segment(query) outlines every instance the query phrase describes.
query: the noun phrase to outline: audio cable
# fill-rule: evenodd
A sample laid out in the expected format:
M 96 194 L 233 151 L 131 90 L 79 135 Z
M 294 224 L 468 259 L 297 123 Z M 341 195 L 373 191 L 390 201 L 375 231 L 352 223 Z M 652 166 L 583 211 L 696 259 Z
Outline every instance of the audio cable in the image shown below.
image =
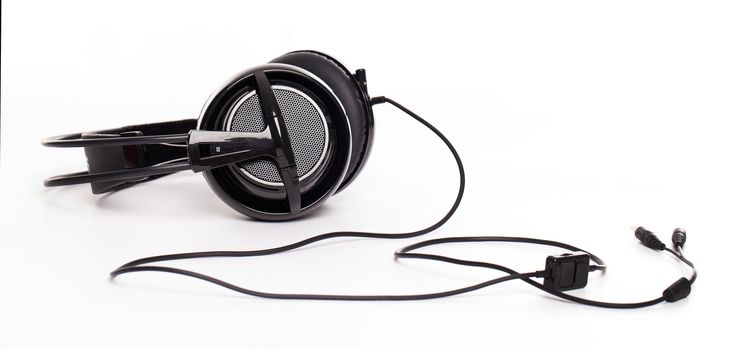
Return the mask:
M 627 309 L 647 307 L 666 301 L 674 302 L 689 296 L 691 289 L 691 285 L 696 281 L 697 273 L 694 264 L 683 255 L 683 248 L 687 236 L 684 230 L 679 228 L 675 229 L 672 238 L 675 250 L 669 249 L 651 232 L 642 227 L 635 229 L 635 235 L 643 245 L 655 250 L 668 252 L 693 270 L 690 278 L 682 277 L 665 289 L 661 296 L 651 300 L 629 303 L 605 302 L 582 298 L 565 293 L 563 291 L 582 288 L 586 286 L 588 273 L 594 271 L 605 271 L 606 267 L 601 259 L 594 255 L 578 248 L 561 242 L 522 237 L 486 236 L 452 237 L 435 239 L 419 242 L 403 248 L 395 253 L 396 258 L 408 258 L 434 260 L 459 265 L 489 268 L 504 272 L 512 279 L 518 278 L 532 286 L 559 298 L 585 305 L 606 308 Z M 549 256 L 546 261 L 546 269 L 535 273 L 532 277 L 540 277 L 545 279 L 543 285 L 529 278 L 519 277 L 521 274 L 504 266 L 487 262 L 457 259 L 440 255 L 417 253 L 412 253 L 412 251 L 429 246 L 452 243 L 469 243 L 472 242 L 512 242 L 552 246 L 558 247 L 573 252 L 554 256 Z M 598 265 L 591 265 L 589 261 L 593 261 Z
M 189 270 L 150 264 L 159 262 L 188 259 L 219 257 L 246 257 L 270 255 L 288 251 L 325 240 L 344 238 L 406 239 L 424 235 L 438 229 L 450 219 L 460 205 L 465 190 L 465 172 L 460 156 L 450 141 L 434 126 L 396 101 L 382 96 L 371 98 L 371 105 L 388 103 L 415 119 L 439 137 L 449 149 L 455 160 L 459 173 L 459 189 L 453 204 L 444 216 L 434 224 L 419 230 L 402 233 L 390 233 L 343 231 L 331 232 L 314 236 L 294 243 L 268 249 L 241 251 L 210 251 L 160 255 L 134 260 L 121 266 L 110 273 L 112 280 L 120 275 L 134 272 L 153 271 L 184 275 L 212 283 L 239 293 L 258 297 L 278 299 L 349 300 L 371 301 L 380 300 L 419 300 L 440 298 L 474 291 L 503 282 L 518 279 L 559 298 L 586 305 L 608 308 L 638 308 L 654 305 L 664 301 L 672 302 L 682 299 L 688 295 L 697 275 L 694 265 L 684 257 L 682 249 L 686 239 L 685 232 L 677 228 L 672 237 L 675 250 L 667 248 L 651 232 L 639 227 L 635 234 L 643 244 L 653 249 L 668 252 L 693 269 L 690 279 L 682 278 L 666 289 L 661 297 L 651 300 L 634 303 L 613 303 L 590 300 L 564 293 L 564 291 L 581 288 L 586 285 L 589 272 L 606 270 L 604 262 L 596 256 L 573 246 L 560 242 L 530 238 L 489 236 L 483 237 L 454 237 L 429 240 L 413 244 L 403 248 L 395 253 L 395 259 L 425 259 L 460 265 L 493 269 L 503 272 L 507 275 L 464 287 L 445 291 L 420 294 L 388 295 L 356 295 L 273 293 L 253 290 L 232 284 L 210 276 Z M 424 247 L 450 243 L 463 243 L 467 242 L 511 242 L 554 246 L 572 252 L 547 258 L 545 270 L 520 273 L 507 267 L 493 263 L 458 259 L 440 255 L 413 252 Z M 542 285 L 532 278 L 544 278 Z

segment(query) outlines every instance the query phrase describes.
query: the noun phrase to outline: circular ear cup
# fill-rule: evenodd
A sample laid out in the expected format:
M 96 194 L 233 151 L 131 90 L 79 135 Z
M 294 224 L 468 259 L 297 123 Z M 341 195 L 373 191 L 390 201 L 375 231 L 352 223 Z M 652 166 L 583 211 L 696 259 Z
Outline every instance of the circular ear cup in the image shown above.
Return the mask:
M 270 85 L 286 127 L 297 168 L 298 181 L 295 191 L 285 186 L 280 175 L 282 171 L 271 156 L 265 156 L 208 170 L 202 173 L 216 194 L 232 208 L 250 217 L 271 221 L 289 220 L 313 211 L 340 188 L 350 166 L 352 146 L 350 124 L 344 108 L 331 87 L 316 75 L 297 66 L 275 63 L 269 63 L 243 72 L 232 79 L 211 96 L 201 113 L 198 128 L 202 130 L 260 133 L 266 134 L 266 128 L 257 90 L 257 75 L 264 76 Z M 289 208 L 293 194 L 300 197 L 300 209 Z
M 368 157 L 372 143 L 374 122 L 372 110 L 369 103 L 367 95 L 360 87 L 354 76 L 339 62 L 328 55 L 315 51 L 295 51 L 283 55 L 271 61 L 273 63 L 282 63 L 297 66 L 314 74 L 330 87 L 340 101 L 344 108 L 350 125 L 352 141 L 352 154 L 346 175 L 338 190 L 344 189 L 358 174 Z

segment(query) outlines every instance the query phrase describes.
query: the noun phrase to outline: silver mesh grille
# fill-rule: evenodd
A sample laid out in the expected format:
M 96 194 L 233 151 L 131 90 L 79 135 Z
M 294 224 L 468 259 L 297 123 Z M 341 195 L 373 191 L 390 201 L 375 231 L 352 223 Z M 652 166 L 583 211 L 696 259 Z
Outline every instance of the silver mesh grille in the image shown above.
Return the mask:
M 305 179 L 314 171 L 322 160 L 328 137 L 324 116 L 318 106 L 307 96 L 301 91 L 285 86 L 274 85 L 272 88 L 286 125 L 292 145 L 300 179 Z M 226 129 L 230 131 L 249 132 L 261 132 L 266 128 L 259 103 L 259 98 L 255 92 L 251 92 L 240 99 L 228 117 Z M 242 170 L 249 177 L 260 182 L 281 185 L 282 181 L 276 165 L 273 161 L 265 159 L 243 162 Z

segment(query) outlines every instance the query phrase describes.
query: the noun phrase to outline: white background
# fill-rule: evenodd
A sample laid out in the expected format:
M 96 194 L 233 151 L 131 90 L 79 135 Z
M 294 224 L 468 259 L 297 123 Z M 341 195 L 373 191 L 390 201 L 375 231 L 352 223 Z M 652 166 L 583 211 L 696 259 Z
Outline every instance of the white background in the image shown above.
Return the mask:
M 726 250 L 730 232 L 731 12 L 727 3 L 669 1 L 441 3 L 263 1 L 259 2 L 23 1 L 2 3 L 2 129 L 0 167 L 0 348 L 128 349 L 133 348 L 444 348 L 617 347 L 688 348 L 699 344 L 722 345 L 729 306 Z M 330 230 L 351 229 L 395 232 L 428 226 L 448 208 L 457 189 L 457 172 L 445 147 L 425 129 L 388 105 L 375 106 L 376 138 L 370 160 L 356 182 L 312 216 L 290 223 L 262 223 L 243 218 L 216 198 L 199 174 L 180 174 L 108 195 L 93 196 L 87 186 L 46 189 L 41 184 L 43 177 L 84 169 L 83 151 L 42 148 L 39 140 L 50 135 L 196 116 L 210 92 L 236 72 L 297 49 L 317 49 L 341 59 L 351 70 L 367 67 L 371 94 L 391 96 L 431 121 L 450 137 L 466 162 L 467 190 L 462 207 L 447 225 L 426 237 L 405 241 L 340 240 L 270 257 L 176 262 L 169 265 L 190 267 L 255 289 L 284 292 L 337 293 L 419 293 L 454 288 L 499 276 L 496 272 L 420 261 L 393 261 L 392 251 L 421 239 L 460 235 L 521 235 L 565 241 L 599 254 L 610 266 L 605 276 L 592 275 L 589 287 L 574 294 L 609 301 L 637 301 L 656 297 L 687 270 L 673 259 L 640 246 L 633 236 L 631 226 L 646 225 L 667 242 L 674 226 L 688 229 L 687 253 L 701 273 L 689 299 L 640 310 L 605 310 L 558 301 L 523 283 L 513 282 L 449 299 L 412 302 L 341 302 L 264 300 L 241 295 L 185 277 L 150 272 L 124 276 L 111 283 L 106 274 L 127 260 L 155 254 L 220 249 L 250 249 L 277 246 Z M 441 246 L 428 251 L 504 263 L 524 272 L 541 269 L 546 255 L 562 251 L 506 244 Z

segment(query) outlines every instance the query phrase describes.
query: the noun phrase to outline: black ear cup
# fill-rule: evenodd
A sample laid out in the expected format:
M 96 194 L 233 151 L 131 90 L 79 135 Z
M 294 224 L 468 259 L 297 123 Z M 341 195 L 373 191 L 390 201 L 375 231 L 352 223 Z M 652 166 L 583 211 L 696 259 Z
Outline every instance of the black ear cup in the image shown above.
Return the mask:
M 372 110 L 368 100 L 367 94 L 359 85 L 355 77 L 348 71 L 344 65 L 328 55 L 315 51 L 295 51 L 283 55 L 271 61 L 273 63 L 284 63 L 300 67 L 314 74 L 330 87 L 343 105 L 350 124 L 352 140 L 352 155 L 346 176 L 339 190 L 344 188 L 351 183 L 361 169 L 369 154 L 372 143 L 374 122 Z
M 270 87 L 281 113 L 290 142 L 284 147 L 291 147 L 296 165 L 297 181 L 294 193 L 290 185 L 288 190 L 280 176 L 284 170 L 274 159 L 265 157 L 204 171 L 204 176 L 216 194 L 230 206 L 245 215 L 262 220 L 276 221 L 293 219 L 313 211 L 340 188 L 350 168 L 352 144 L 350 125 L 344 106 L 332 87 L 318 76 L 297 66 L 275 63 L 270 63 L 240 73 L 212 95 L 203 110 L 199 122 L 199 129 L 204 130 L 246 132 L 262 132 L 266 128 L 258 94 L 257 76 L 264 76 Z M 291 199 L 293 195 L 299 196 L 300 206 L 293 209 Z

